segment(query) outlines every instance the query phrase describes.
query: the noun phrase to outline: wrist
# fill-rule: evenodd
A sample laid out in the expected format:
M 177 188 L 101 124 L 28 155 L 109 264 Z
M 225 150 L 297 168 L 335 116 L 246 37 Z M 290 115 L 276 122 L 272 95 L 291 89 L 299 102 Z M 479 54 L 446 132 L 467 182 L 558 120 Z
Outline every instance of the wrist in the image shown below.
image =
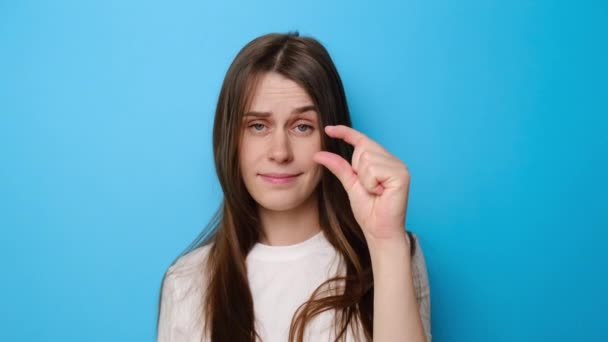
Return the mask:
M 384 260 L 394 260 L 406 258 L 409 260 L 411 246 L 411 242 L 405 230 L 406 229 L 401 229 L 399 233 L 389 238 L 367 238 L 368 249 L 373 262 L 384 262 Z

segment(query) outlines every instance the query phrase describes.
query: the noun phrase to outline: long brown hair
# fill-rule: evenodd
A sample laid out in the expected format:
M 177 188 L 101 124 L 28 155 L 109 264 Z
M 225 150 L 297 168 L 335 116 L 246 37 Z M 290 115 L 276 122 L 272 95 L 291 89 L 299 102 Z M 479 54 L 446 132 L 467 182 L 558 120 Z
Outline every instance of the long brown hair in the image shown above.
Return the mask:
M 203 325 L 212 341 L 255 341 L 259 336 L 254 327 L 254 305 L 249 286 L 246 268 L 246 257 L 259 238 L 262 231 L 255 201 L 247 191 L 241 176 L 238 158 L 242 116 L 250 103 L 260 75 L 269 72 L 276 72 L 295 82 L 307 91 L 318 110 L 320 127 L 339 124 L 351 126 L 350 116 L 341 79 L 329 54 L 320 42 L 310 37 L 301 37 L 298 32 L 283 34 L 268 34 L 254 39 L 241 49 L 226 74 L 218 100 L 213 131 L 213 147 L 216 170 L 224 195 L 221 206 L 207 228 L 180 256 L 200 246 L 211 244 L 205 267 L 208 281 L 202 309 Z M 337 341 L 345 338 L 348 327 L 360 323 L 367 341 L 373 337 L 373 275 L 368 247 L 361 228 L 354 218 L 348 197 L 342 185 L 332 173 L 328 171 L 323 173 L 321 180 L 313 195 L 317 197 L 320 225 L 328 240 L 342 257 L 346 272 L 345 276 L 337 276 L 321 284 L 311 295 L 310 299 L 299 307 L 294 315 L 289 332 L 289 341 L 303 341 L 305 327 L 313 317 L 327 310 L 335 310 L 334 327 Z M 353 152 L 353 147 L 338 139 L 331 139 L 322 133 L 322 148 L 340 155 L 350 162 Z M 337 284 L 338 293 L 329 293 L 330 284 Z M 411 241 L 415 238 L 408 232 Z M 358 328 L 352 331 L 357 336 Z

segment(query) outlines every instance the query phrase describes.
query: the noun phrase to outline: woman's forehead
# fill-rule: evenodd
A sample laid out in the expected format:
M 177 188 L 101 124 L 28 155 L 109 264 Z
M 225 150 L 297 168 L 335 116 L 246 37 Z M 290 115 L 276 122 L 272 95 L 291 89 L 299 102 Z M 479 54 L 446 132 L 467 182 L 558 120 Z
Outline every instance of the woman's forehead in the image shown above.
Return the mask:
M 262 112 L 267 112 L 272 113 L 274 109 L 283 111 L 288 110 L 291 112 L 299 108 L 314 105 L 312 99 L 305 89 L 294 81 L 274 72 L 270 72 L 262 75 L 253 90 L 249 111 Z

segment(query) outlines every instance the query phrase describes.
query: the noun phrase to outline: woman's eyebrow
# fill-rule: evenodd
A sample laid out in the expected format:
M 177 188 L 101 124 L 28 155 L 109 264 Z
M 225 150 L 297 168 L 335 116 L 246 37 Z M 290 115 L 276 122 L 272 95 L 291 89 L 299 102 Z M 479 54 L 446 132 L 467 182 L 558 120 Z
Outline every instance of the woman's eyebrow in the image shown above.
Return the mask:
M 299 107 L 294 109 L 291 114 L 292 115 L 300 114 L 309 111 L 314 111 L 318 113 L 316 106 L 312 105 L 307 105 L 305 106 Z M 273 113 L 269 112 L 266 112 L 250 111 L 244 114 L 244 116 L 269 117 Z

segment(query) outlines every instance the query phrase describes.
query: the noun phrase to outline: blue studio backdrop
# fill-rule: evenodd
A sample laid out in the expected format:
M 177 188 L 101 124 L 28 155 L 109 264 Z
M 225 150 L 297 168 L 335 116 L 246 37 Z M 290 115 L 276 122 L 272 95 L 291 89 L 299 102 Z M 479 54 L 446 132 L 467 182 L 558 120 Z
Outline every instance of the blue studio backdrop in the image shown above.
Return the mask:
M 319 1 L 23 1 L 0 2 L 0 210 L 2 279 L 0 283 L 0 341 L 154 341 L 159 283 L 170 262 L 200 233 L 216 209 L 222 196 L 212 161 L 211 130 L 219 88 L 230 62 L 242 46 L 261 33 L 295 31 L 316 37 L 329 49 L 344 82 L 355 126 L 407 163 L 412 176 L 407 226 L 418 235 L 427 259 L 431 286 L 433 341 L 561 341 L 606 340 L 608 207 L 607 35 L 608 7 L 604 1 Z

